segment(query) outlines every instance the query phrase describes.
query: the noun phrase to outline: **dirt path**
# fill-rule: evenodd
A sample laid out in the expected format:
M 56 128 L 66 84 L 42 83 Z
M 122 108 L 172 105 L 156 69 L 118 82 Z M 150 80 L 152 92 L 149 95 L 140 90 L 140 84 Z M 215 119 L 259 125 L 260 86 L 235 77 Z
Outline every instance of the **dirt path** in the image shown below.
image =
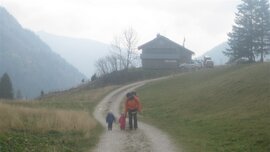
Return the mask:
M 145 123 L 138 122 L 139 129 L 130 131 L 128 130 L 124 131 L 120 131 L 119 126 L 115 124 L 112 131 L 105 131 L 102 135 L 99 143 L 94 151 L 95 152 L 175 152 L 179 152 L 171 142 L 166 134 L 154 127 Z M 136 83 L 125 86 L 116 90 L 112 92 L 104 98 L 96 108 L 94 113 L 94 117 L 101 123 L 103 127 L 107 128 L 105 120 L 105 116 L 108 111 L 112 111 L 115 115 L 118 120 L 119 116 L 119 108 L 122 100 L 126 93 L 144 85 L 146 83 L 151 81 L 160 80 L 158 79 L 152 79 L 154 80 L 149 80 Z

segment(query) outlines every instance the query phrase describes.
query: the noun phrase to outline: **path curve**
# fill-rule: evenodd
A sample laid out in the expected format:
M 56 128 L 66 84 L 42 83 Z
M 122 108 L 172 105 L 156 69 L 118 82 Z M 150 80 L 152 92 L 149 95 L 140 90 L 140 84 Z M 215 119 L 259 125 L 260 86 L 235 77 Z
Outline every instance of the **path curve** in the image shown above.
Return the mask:
M 138 122 L 138 129 L 130 131 L 129 130 L 125 131 L 121 131 L 118 125 L 114 124 L 112 131 L 105 131 L 102 135 L 98 144 L 94 151 L 95 152 L 179 152 L 170 140 L 167 134 L 156 128 L 155 127 L 142 122 Z M 97 106 L 94 112 L 94 117 L 101 123 L 104 128 L 108 128 L 105 121 L 105 117 L 108 111 L 112 111 L 115 114 L 117 121 L 120 115 L 119 112 L 119 108 L 122 100 L 126 93 L 134 90 L 140 87 L 149 82 L 150 82 L 167 78 L 167 77 L 161 78 L 143 81 L 124 86 L 112 92 L 105 97 Z

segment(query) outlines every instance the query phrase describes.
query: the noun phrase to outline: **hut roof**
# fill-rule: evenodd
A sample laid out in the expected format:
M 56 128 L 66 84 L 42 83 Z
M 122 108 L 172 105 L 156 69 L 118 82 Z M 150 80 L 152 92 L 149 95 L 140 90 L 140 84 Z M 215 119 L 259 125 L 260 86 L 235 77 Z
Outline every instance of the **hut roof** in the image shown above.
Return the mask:
M 154 39 L 138 47 L 139 50 L 143 49 L 152 48 L 165 48 L 181 50 L 186 51 L 189 53 L 194 54 L 194 52 L 178 44 L 167 38 L 166 37 L 159 34 L 156 35 L 158 36 Z

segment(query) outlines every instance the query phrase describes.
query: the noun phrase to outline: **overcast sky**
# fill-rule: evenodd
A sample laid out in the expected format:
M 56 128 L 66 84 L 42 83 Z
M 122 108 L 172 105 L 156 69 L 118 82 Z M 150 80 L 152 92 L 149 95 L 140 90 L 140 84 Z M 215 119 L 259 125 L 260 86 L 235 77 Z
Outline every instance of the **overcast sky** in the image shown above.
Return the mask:
M 184 37 L 186 38 L 185 46 L 199 55 L 222 42 L 227 41 L 227 33 L 231 31 L 231 28 L 234 21 L 234 15 L 237 5 L 242 1 L 238 0 L 1 0 L 0 5 L 5 7 L 12 15 L 16 17 L 23 27 L 36 31 L 43 31 L 58 35 L 80 38 L 86 38 L 108 43 L 112 42 L 113 37 L 128 27 L 132 27 L 137 31 L 139 39 L 139 45 L 153 39 L 159 33 L 180 44 L 182 44 Z

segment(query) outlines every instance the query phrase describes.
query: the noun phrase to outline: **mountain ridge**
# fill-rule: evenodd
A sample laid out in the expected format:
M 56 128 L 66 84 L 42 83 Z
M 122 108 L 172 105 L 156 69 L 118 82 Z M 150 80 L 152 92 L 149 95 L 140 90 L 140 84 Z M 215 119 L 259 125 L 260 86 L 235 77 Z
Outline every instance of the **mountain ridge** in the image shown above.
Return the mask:
M 229 59 L 228 57 L 223 54 L 223 51 L 227 50 L 225 49 L 229 47 L 227 43 L 228 42 L 223 42 L 219 44 L 203 54 L 200 58 L 203 58 L 205 56 L 210 56 L 214 62 L 215 65 L 223 65 L 227 63 Z
M 45 43 L 33 32 L 27 29 L 24 29 L 10 13 L 4 8 L 0 6 L 0 75 L 3 75 L 3 73 L 8 73 L 11 78 L 13 84 L 14 92 L 20 91 L 24 97 L 28 98 L 32 98 L 36 97 L 40 94 L 41 90 L 47 92 L 58 90 L 67 89 L 76 85 L 78 85 L 85 76 L 76 69 L 57 54 L 52 51 L 49 46 Z
M 41 39 L 45 42 L 51 47 L 53 51 L 59 54 L 66 60 L 78 69 L 88 77 L 90 78 L 96 71 L 95 66 L 95 62 L 100 58 L 105 56 L 109 54 L 109 51 L 110 45 L 94 40 L 90 39 L 80 38 L 74 38 L 65 36 L 61 36 L 48 33 L 47 32 L 39 31 L 37 33 Z
M 214 62 L 216 66 L 217 65 L 222 65 L 226 64 L 229 60 L 229 57 L 228 57 L 222 52 L 226 51 L 227 48 L 229 48 L 229 46 L 227 42 L 225 41 L 214 47 L 210 50 L 204 53 L 200 58 L 203 58 L 205 56 L 210 56 Z M 270 54 L 266 55 L 265 56 L 265 61 L 269 62 L 270 60 Z M 256 61 L 259 61 L 260 59 L 260 58 L 258 55 L 256 58 Z

